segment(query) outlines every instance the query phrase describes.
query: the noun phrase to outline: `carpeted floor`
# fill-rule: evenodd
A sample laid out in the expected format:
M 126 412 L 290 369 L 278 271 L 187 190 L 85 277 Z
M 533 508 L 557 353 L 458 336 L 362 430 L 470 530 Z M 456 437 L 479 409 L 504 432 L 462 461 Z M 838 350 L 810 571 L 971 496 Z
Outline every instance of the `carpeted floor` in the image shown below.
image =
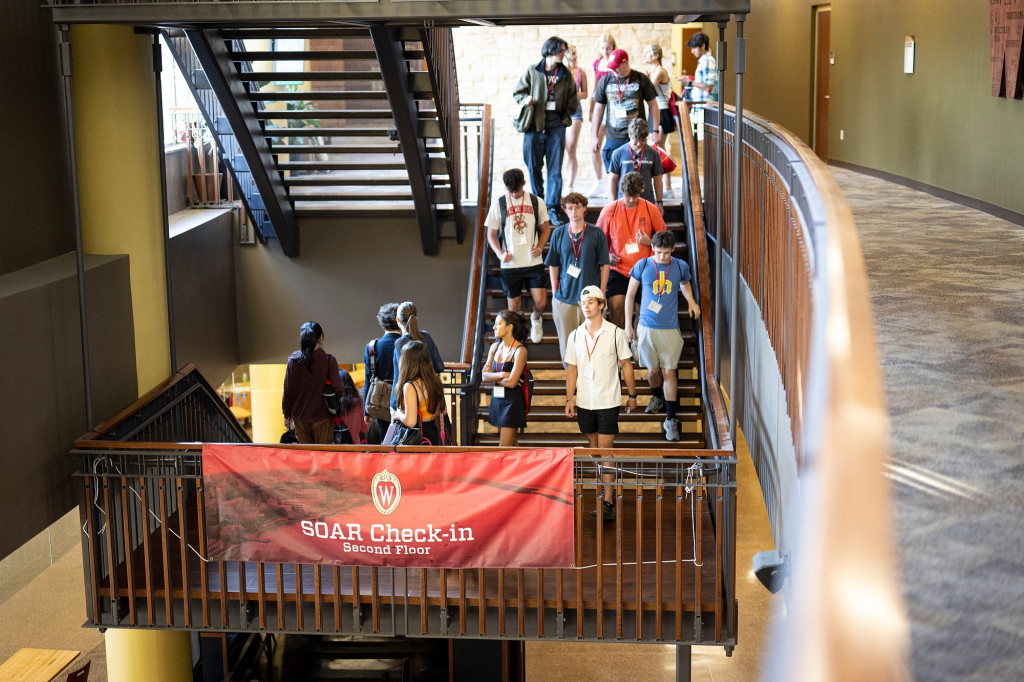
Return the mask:
M 911 621 L 913 679 L 918 680 L 1024 680 L 1024 281 L 1024 227 L 914 190 L 846 170 L 832 169 L 852 208 L 866 260 L 881 358 L 892 422 L 892 467 L 904 589 Z

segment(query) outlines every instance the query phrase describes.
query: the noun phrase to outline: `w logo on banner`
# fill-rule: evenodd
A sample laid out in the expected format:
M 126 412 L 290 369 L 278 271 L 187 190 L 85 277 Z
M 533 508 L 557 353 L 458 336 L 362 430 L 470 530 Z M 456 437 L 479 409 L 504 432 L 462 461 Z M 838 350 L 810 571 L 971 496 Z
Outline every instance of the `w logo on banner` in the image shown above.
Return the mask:
M 381 514 L 387 516 L 397 508 L 401 495 L 401 485 L 398 477 L 385 469 L 374 476 L 371 482 L 371 497 L 374 505 Z

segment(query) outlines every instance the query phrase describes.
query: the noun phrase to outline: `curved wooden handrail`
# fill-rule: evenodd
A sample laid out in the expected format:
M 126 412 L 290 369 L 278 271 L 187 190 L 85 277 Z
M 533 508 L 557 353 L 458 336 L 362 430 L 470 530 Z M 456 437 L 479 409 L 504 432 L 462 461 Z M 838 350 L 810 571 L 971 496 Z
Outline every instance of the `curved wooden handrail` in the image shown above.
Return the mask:
M 826 252 L 815 260 L 826 267 L 814 277 L 824 281 L 827 298 L 814 304 L 824 307 L 824 323 L 812 336 L 808 353 L 819 361 L 811 363 L 806 377 L 803 456 L 800 477 L 801 500 L 789 507 L 799 511 L 800 527 L 794 546 L 791 601 L 787 602 L 786 633 L 776 639 L 784 643 L 771 678 L 793 680 L 909 680 L 906 664 L 908 625 L 898 577 L 890 486 L 883 473 L 888 457 L 887 443 L 889 427 L 875 337 L 866 269 L 852 213 L 828 168 L 803 141 L 789 131 L 753 113 L 745 112 L 745 118 L 767 130 L 795 153 L 809 175 L 824 212 L 824 239 L 815 243 Z

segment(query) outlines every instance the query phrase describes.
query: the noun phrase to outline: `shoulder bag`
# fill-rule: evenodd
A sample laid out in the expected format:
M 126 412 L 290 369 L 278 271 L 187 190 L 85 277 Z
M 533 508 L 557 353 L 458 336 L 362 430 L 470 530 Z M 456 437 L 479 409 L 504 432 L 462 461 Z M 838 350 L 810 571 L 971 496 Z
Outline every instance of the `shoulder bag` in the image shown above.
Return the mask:
M 391 418 L 390 405 L 390 399 L 393 388 L 393 383 L 377 378 L 375 367 L 375 353 L 376 340 L 372 340 L 367 345 L 368 356 L 370 361 L 368 376 L 368 386 L 366 398 L 365 411 L 369 416 L 389 422 Z
M 333 356 L 328 354 L 327 373 L 323 387 L 322 394 L 325 405 L 331 417 L 339 417 L 341 410 L 340 399 L 329 377 L 330 370 L 330 366 Z

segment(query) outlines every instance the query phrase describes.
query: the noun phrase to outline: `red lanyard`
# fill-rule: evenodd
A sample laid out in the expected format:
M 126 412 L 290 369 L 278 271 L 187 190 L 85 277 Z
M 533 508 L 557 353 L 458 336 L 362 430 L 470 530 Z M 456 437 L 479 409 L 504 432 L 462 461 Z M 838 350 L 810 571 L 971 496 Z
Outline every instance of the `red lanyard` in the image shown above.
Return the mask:
M 552 71 L 554 75 L 550 76 L 547 75 L 547 70 L 545 70 L 546 81 L 547 85 L 548 96 L 548 100 L 554 100 L 554 90 L 555 84 L 558 80 L 557 71 L 557 64 Z
M 494 372 L 500 371 L 499 368 L 504 366 L 510 356 L 514 354 L 515 347 L 508 347 L 501 343 L 500 348 L 495 351 L 495 357 L 493 363 Z M 498 354 L 501 350 L 506 350 L 499 360 Z
M 640 203 L 638 202 L 637 206 L 633 209 L 634 213 L 634 220 L 632 220 L 632 226 L 629 215 L 629 210 L 625 205 L 625 199 L 621 200 L 623 208 L 625 212 L 626 223 L 628 232 L 629 232 L 631 241 L 635 243 L 636 241 L 636 235 L 639 231 L 639 213 Z
M 585 335 L 584 337 L 587 353 L 588 364 L 590 364 L 591 359 L 593 351 L 596 350 L 596 347 L 599 341 L 599 337 L 594 337 L 594 345 L 592 348 L 589 343 L 589 332 L 585 331 Z
M 631 146 L 627 144 L 627 148 L 630 154 L 634 167 L 634 172 L 641 172 L 641 164 L 646 146 L 641 148 L 639 158 L 635 155 Z
M 628 87 L 629 76 L 627 75 L 625 83 L 621 83 L 618 78 L 618 76 L 616 73 L 616 83 L 617 89 L 618 101 L 621 105 L 623 98 L 625 88 Z
M 508 207 L 507 216 L 510 215 L 513 219 L 513 226 L 518 232 L 523 232 L 526 226 L 525 219 L 523 215 L 526 196 L 525 190 L 517 208 L 513 203 L 514 198 L 510 192 L 508 195 Z
M 579 259 L 582 247 L 582 240 L 585 229 L 580 231 L 579 236 L 579 240 L 574 239 L 571 227 L 571 225 L 568 231 L 572 248 L 574 253 L 575 263 L 578 267 L 579 263 Z
M 655 263 L 656 270 L 658 277 L 655 283 L 655 286 L 657 293 L 659 303 L 662 295 L 664 293 L 667 285 L 667 275 L 672 262 L 670 262 L 666 267 L 664 273 L 662 273 L 657 263 Z

